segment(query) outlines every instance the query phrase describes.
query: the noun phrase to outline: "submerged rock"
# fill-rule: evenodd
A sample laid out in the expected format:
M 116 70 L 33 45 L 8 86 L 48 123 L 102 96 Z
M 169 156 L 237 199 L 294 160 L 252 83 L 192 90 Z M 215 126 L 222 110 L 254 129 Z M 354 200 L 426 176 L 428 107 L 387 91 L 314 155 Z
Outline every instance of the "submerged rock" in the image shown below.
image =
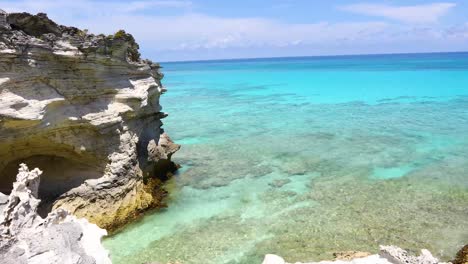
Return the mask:
M 343 252 L 338 252 L 333 254 L 336 260 L 340 260 L 349 261 L 358 258 L 363 258 L 372 255 L 372 254 L 367 252 L 353 251 L 347 251 Z
M 459 250 L 455 257 L 456 258 L 452 261 L 453 263 L 454 264 L 468 264 L 468 244 L 467 244 Z
M 291 182 L 291 180 L 289 179 L 275 179 L 274 181 L 269 183 L 268 185 L 275 188 L 280 188 L 287 184 Z
M 70 264 L 78 263 L 83 264 L 94 263 L 111 264 L 107 251 L 101 246 L 101 237 L 107 234 L 105 230 L 100 228 L 84 219 L 79 219 L 62 209 L 53 210 L 44 220 L 37 213 L 39 204 L 38 193 L 41 171 L 37 168 L 31 171 L 25 164 L 21 164 L 17 178 L 12 191 L 8 198 L 7 203 L 1 206 L 2 212 L 2 218 L 0 222 L 0 258 L 4 264 L 20 264 L 27 263 L 31 264 L 54 263 L 61 264 L 65 263 Z
M 348 254 L 343 258 L 342 254 L 336 254 L 337 259 L 333 261 L 326 261 L 303 263 L 296 262 L 296 264 L 370 264 L 439 264 L 437 263 L 443 264 L 427 250 L 423 249 L 420 256 L 413 256 L 403 249 L 393 246 L 380 246 L 380 253 L 373 255 L 363 252 L 353 252 L 353 254 Z M 263 264 L 288 264 L 283 258 L 275 255 L 269 254 L 265 256 Z
M 165 193 L 160 184 L 177 168 L 170 157 L 180 148 L 163 132 L 161 119 L 168 115 L 160 111 L 159 97 L 165 90 L 161 83 L 160 65 L 147 60 L 141 60 L 137 44 L 132 36 L 122 31 L 110 36 L 88 34 L 86 30 L 58 25 L 44 14 L 12 13 L 0 12 L 0 192 L 9 194 L 18 164 L 23 163 L 40 168 L 44 171 L 38 193 L 40 199 L 39 212 L 43 217 L 54 208 L 65 208 L 76 216 L 83 217 L 103 228 L 113 229 L 124 224 L 145 209 L 160 206 Z

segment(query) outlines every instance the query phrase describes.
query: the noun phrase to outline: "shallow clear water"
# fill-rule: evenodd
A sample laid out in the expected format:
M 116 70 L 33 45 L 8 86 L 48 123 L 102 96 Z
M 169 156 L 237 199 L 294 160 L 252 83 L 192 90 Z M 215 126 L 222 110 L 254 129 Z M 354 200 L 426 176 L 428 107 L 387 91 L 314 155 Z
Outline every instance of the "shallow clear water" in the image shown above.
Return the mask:
M 333 252 L 349 250 L 378 251 L 378 244 L 394 244 L 412 250 L 427 248 L 442 259 L 449 259 L 468 239 L 468 53 L 436 54 L 294 58 L 182 63 L 164 63 L 165 84 L 170 91 L 162 97 L 163 110 L 170 114 L 164 123 L 165 129 L 182 148 L 173 158 L 184 167 L 166 186 L 170 193 L 168 209 L 149 213 L 144 218 L 105 240 L 105 246 L 110 250 L 114 263 L 142 263 L 150 261 L 192 263 L 260 263 L 265 253 L 282 254 L 289 262 L 331 259 Z

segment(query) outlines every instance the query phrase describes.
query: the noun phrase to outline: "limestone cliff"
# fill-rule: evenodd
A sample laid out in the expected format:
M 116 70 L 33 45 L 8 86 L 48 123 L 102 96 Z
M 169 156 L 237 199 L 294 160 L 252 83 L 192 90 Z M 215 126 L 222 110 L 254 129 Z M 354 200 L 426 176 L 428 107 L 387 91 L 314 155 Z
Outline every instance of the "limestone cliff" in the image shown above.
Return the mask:
M 161 83 L 162 76 L 159 65 L 147 60 L 141 60 L 137 44 L 132 36 L 122 31 L 110 36 L 89 34 L 77 28 L 58 25 L 43 14 L 14 13 L 8 14 L 0 12 L 0 191 L 7 194 L 11 191 L 18 164 L 25 163 L 32 167 L 37 167 L 44 171 L 39 189 L 39 211 L 44 217 L 52 208 L 63 208 L 80 217 L 84 217 L 103 228 L 112 229 L 121 225 L 143 210 L 158 206 L 165 194 L 160 183 L 177 168 L 171 161 L 171 155 L 180 148 L 163 132 L 161 119 L 167 115 L 160 111 L 159 97 L 165 90 Z

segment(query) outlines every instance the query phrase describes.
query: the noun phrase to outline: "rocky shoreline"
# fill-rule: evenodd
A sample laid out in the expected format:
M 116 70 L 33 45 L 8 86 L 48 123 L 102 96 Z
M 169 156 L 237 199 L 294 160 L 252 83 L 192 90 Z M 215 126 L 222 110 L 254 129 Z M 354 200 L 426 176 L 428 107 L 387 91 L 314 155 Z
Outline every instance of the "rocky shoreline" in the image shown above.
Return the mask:
M 30 264 L 53 263 L 108 264 L 112 263 L 108 252 L 101 244 L 101 238 L 107 234 L 106 230 L 102 229 L 83 218 L 78 218 L 72 215 L 66 210 L 60 208 L 54 210 L 44 218 L 38 215 L 40 177 L 42 173 L 39 169 L 29 170 L 25 164 L 21 164 L 11 194 L 7 196 L 0 193 L 0 211 L 4 213 L 0 215 L 0 259 L 6 264 Z M 468 263 L 468 245 L 461 249 L 453 262 L 441 262 L 428 251 L 423 249 L 419 256 L 413 256 L 403 249 L 393 246 L 380 246 L 380 254 L 372 254 L 364 252 L 347 252 L 335 253 L 335 261 L 326 261 L 302 263 L 295 264 L 436 264 L 463 264 Z M 284 259 L 277 255 L 267 254 L 262 264 L 288 264 Z
M 101 244 L 102 237 L 131 221 L 147 209 L 165 206 L 163 200 L 166 194 L 163 184 L 178 167 L 170 158 L 181 147 L 173 143 L 163 129 L 161 119 L 166 118 L 158 99 L 166 91 L 161 82 L 163 77 L 158 64 L 140 58 L 137 44 L 132 36 L 122 30 L 111 36 L 90 34 L 85 30 L 58 25 L 43 14 L 14 13 L 8 14 L 0 10 L 0 258 L 3 263 L 111 263 L 108 253 Z M 412 256 L 401 248 L 390 246 L 381 248 L 381 254 L 356 252 L 337 254 L 337 260 L 312 263 L 383 263 L 422 263 L 426 264 L 441 263 L 425 249 L 420 256 Z M 284 259 L 275 255 L 267 255 L 263 264 L 287 264 Z M 456 257 L 454 264 L 468 263 L 466 246 Z M 282 186 L 288 182 L 276 181 L 271 186 Z
M 344 252 L 335 254 L 336 259 L 333 261 L 325 261 L 301 263 L 296 262 L 295 264 L 372 264 L 443 264 L 448 264 L 452 262 L 441 262 L 436 258 L 427 250 L 423 249 L 419 256 L 414 256 L 405 250 L 395 246 L 380 246 L 380 250 L 379 254 L 372 254 L 365 252 Z M 288 264 L 282 257 L 270 254 L 266 256 L 262 264 Z M 466 256 L 459 255 L 453 262 L 454 264 L 462 263 L 466 263 Z

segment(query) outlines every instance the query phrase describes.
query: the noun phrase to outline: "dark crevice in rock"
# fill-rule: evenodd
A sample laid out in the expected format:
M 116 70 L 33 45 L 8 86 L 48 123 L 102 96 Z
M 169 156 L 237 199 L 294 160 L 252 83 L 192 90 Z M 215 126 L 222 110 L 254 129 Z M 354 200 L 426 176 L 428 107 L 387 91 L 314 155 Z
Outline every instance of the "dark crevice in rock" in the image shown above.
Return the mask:
M 86 164 L 63 157 L 50 155 L 36 155 L 25 158 L 17 159 L 6 165 L 0 173 L 0 192 L 6 194 L 10 194 L 15 177 L 15 173 L 22 162 L 33 167 L 40 167 L 43 172 L 40 183 L 39 190 L 39 198 L 41 202 L 38 208 L 39 215 L 45 217 L 52 209 L 53 204 L 58 197 L 72 189 L 77 187 L 84 183 L 86 179 L 96 179 L 102 176 L 103 170 L 102 165 L 96 164 Z

